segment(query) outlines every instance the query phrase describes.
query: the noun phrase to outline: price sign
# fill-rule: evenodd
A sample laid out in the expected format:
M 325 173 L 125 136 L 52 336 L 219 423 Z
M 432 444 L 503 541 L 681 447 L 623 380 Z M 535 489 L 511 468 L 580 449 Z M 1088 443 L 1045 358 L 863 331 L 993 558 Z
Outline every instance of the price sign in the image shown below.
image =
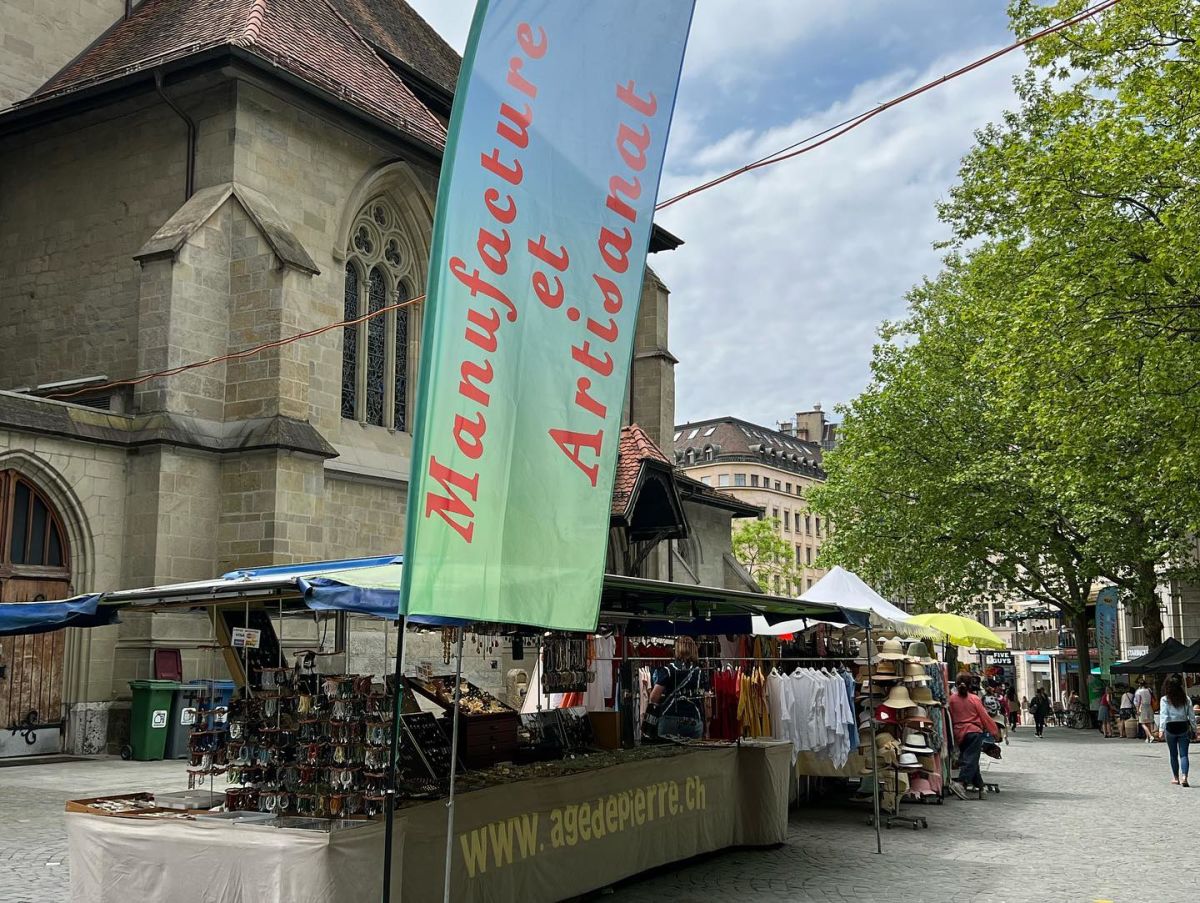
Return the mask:
M 261 630 L 241 627 L 234 627 L 232 630 L 232 647 L 237 648 L 256 649 L 260 647 L 261 635 Z

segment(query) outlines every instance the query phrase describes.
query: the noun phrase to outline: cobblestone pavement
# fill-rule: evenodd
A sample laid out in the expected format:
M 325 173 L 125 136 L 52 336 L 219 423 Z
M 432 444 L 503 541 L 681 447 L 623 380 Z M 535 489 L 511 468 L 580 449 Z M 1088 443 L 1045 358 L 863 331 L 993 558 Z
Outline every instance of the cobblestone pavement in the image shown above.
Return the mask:
M 148 789 L 184 789 L 186 785 L 185 763 L 181 761 L 142 763 L 124 762 L 117 758 L 97 758 L 43 765 L 23 765 L 0 768 L 0 903 L 36 903 L 66 901 L 68 897 L 69 877 L 63 807 L 66 801 L 109 792 L 120 793 Z
M 745 898 L 761 903 L 890 903 L 898 899 L 938 903 L 1068 903 L 1178 901 L 1194 898 L 1197 883 L 1184 859 L 1200 802 L 1200 790 L 1171 786 L 1165 746 L 1126 740 L 1102 740 L 1097 733 L 1048 728 L 1046 740 L 1037 741 L 1029 728 L 1018 729 L 1001 762 L 985 759 L 988 780 L 999 781 L 1003 792 L 980 801 L 948 800 L 944 805 L 906 807 L 929 818 L 929 830 L 915 831 L 899 827 L 883 831 L 883 856 L 875 853 L 874 833 L 865 823 L 866 812 L 848 805 L 793 809 L 789 840 L 778 849 L 731 851 L 624 883 L 601 897 L 623 903 L 708 903 Z M 0 903 L 67 900 L 68 866 L 62 807 L 66 800 L 106 792 L 183 789 L 183 762 L 129 763 L 114 759 L 96 759 L 57 764 L 0 768 Z
M 761 903 L 888 903 L 898 900 L 953 903 L 1141 903 L 1194 899 L 1198 886 L 1187 848 L 1200 808 L 1200 787 L 1186 789 L 1172 785 L 1165 744 L 1102 738 L 1098 732 L 1047 728 L 1045 740 L 1036 740 L 1032 728 L 1018 728 L 999 762 L 984 757 L 986 780 L 1000 783 L 1001 794 L 988 794 L 983 801 L 950 799 L 940 806 L 905 806 L 905 811 L 927 816 L 929 829 L 917 831 L 899 827 L 882 831 L 883 855 L 875 853 L 875 837 L 863 813 L 848 805 L 793 810 L 788 841 L 775 850 L 731 851 L 623 884 L 608 899 L 623 903 L 709 903 L 742 897 Z M 1192 773 L 1200 785 L 1200 763 Z

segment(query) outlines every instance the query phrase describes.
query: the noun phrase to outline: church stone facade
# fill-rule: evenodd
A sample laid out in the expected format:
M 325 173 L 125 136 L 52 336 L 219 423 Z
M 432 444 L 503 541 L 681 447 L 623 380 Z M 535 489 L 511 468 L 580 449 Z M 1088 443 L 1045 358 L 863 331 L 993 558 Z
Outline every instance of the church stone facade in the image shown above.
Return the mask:
M 422 305 L 414 304 L 362 323 L 166 377 L 139 377 L 281 339 L 424 294 L 439 164 L 459 58 L 402 0 L 43 0 L 0 0 L 0 383 L 0 474 L 36 493 L 61 529 L 62 561 L 0 561 L 2 602 L 210 578 L 232 569 L 402 551 Z M 55 711 L 65 710 L 67 747 L 87 752 L 103 745 L 114 703 L 128 697 L 127 680 L 149 676 L 153 648 L 181 648 L 185 678 L 210 676 L 212 631 L 197 615 L 126 615 L 117 627 L 59 632 L 54 640 L 0 639 L 0 728 L 37 710 L 44 744 L 60 743 Z M 646 271 L 627 409 L 650 437 L 671 455 L 675 361 L 667 348 L 667 288 Z M 5 530 L 43 529 L 6 494 Z M 642 576 L 661 576 L 662 555 L 646 557 Z M 659 231 L 653 249 L 668 250 L 679 243 Z M 59 688 L 33 693 L 30 673 Z M 727 533 L 730 510 L 710 509 Z

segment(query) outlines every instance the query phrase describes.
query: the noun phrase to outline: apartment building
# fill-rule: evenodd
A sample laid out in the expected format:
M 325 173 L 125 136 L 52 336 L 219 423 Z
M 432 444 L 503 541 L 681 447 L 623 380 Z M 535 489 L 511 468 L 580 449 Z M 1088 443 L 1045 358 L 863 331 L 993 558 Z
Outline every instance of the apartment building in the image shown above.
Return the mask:
M 692 478 L 761 508 L 765 516 L 777 522 L 780 537 L 792 548 L 800 575 L 795 586 L 778 586 L 779 592 L 803 593 L 826 572 L 814 564 L 829 527 L 824 518 L 808 510 L 809 489 L 825 480 L 821 454 L 836 442 L 836 424 L 828 423 L 819 404 L 811 410 L 797 413 L 794 420 L 781 422 L 776 430 L 729 416 L 676 425 L 674 440 L 676 464 Z

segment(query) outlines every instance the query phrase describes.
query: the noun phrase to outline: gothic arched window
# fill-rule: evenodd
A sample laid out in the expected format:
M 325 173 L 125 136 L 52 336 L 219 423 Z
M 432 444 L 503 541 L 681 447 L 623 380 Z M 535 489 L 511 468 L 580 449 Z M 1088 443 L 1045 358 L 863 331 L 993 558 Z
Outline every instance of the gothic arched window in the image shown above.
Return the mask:
M 344 319 L 385 312 L 343 329 L 343 349 L 341 417 L 401 431 L 408 429 L 410 354 L 410 308 L 387 309 L 414 296 L 410 287 L 414 276 L 415 257 L 397 209 L 382 196 L 365 205 L 354 223 L 347 253 L 344 287 Z

